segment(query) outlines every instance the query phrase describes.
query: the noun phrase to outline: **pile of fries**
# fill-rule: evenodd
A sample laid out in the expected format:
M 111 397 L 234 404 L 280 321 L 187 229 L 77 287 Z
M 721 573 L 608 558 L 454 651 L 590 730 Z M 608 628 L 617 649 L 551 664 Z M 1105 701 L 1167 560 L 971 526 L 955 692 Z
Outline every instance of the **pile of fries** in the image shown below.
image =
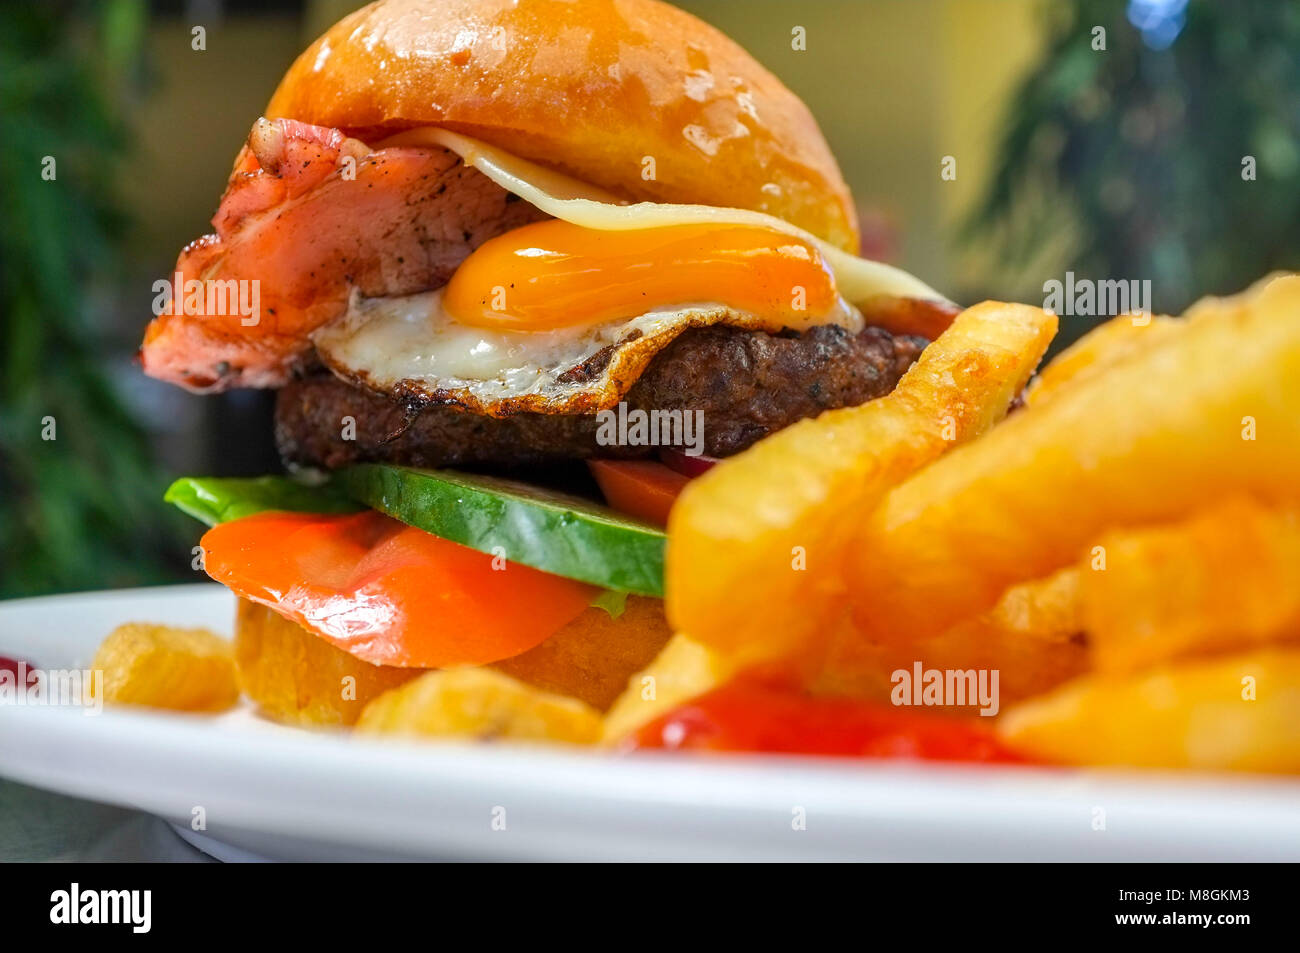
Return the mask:
M 314 688 L 300 686 L 294 699 L 262 701 L 302 722 L 356 723 L 368 731 L 616 744 L 663 713 L 748 671 L 781 672 L 800 692 L 891 701 L 891 673 L 913 667 L 997 670 L 1002 704 L 995 721 L 1003 742 L 1028 758 L 1050 763 L 1279 772 L 1300 772 L 1300 276 L 1277 276 L 1233 297 L 1203 300 L 1180 319 L 1126 314 L 1098 327 L 1030 378 L 1056 331 L 1056 317 L 1033 307 L 987 302 L 967 310 L 924 353 L 893 394 L 859 407 L 832 411 L 777 433 L 692 481 L 671 513 L 667 565 L 667 631 L 604 660 L 599 626 L 574 638 L 591 644 L 582 687 L 508 663 L 474 674 L 436 671 L 396 685 L 372 680 L 353 710 L 313 709 Z M 235 652 L 243 692 L 257 698 L 255 652 Z M 330 658 L 330 692 L 348 665 L 365 677 L 365 662 Z
M 890 672 L 918 660 L 939 668 L 998 668 L 1008 708 L 999 716 L 999 732 L 1011 747 L 1046 762 L 1291 772 L 1300 770 L 1300 278 L 1280 275 L 1236 296 L 1199 302 L 1183 320 L 1125 314 L 1094 330 L 1046 366 L 1026 394 L 1026 406 L 992 426 L 1020 369 L 963 376 L 973 357 L 1007 350 L 1036 363 L 1042 342 L 1024 329 L 1051 317 L 1022 307 L 986 304 L 966 312 L 930 349 L 894 395 L 861 408 L 832 413 L 774 436 L 691 485 L 673 513 L 670 536 L 668 605 L 670 622 L 726 672 L 770 658 L 783 658 L 811 690 L 889 698 Z M 944 418 L 975 421 L 945 448 L 927 440 Z M 630 698 L 615 707 L 620 732 L 637 723 Z M 807 570 L 789 571 L 795 546 L 807 552 Z M 656 666 L 671 669 L 681 646 L 670 646 Z

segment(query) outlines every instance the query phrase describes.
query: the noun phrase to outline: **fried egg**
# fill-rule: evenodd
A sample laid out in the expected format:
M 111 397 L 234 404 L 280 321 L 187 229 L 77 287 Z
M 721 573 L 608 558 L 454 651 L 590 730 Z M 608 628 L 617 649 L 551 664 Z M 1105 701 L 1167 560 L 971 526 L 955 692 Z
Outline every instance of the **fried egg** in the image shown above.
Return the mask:
M 653 203 L 624 204 L 588 185 L 446 130 L 423 128 L 398 134 L 377 146 L 435 146 L 450 149 L 502 187 L 554 218 L 497 236 L 471 253 L 443 290 L 401 297 L 365 298 L 354 294 L 343 317 L 317 330 L 311 339 L 323 360 L 341 377 L 415 403 L 451 404 L 494 417 L 529 411 L 558 414 L 592 413 L 615 406 L 657 354 L 686 329 L 715 325 L 773 332 L 835 322 L 857 333 L 864 322 L 853 302 L 884 296 L 942 299 L 935 291 L 898 268 L 853 257 L 772 216 L 745 210 Z

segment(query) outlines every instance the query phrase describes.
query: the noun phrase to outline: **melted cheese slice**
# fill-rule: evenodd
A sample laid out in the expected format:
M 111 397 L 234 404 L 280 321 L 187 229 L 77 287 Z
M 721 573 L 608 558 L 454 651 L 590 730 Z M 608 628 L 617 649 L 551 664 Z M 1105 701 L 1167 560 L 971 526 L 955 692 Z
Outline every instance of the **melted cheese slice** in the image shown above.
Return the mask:
M 397 146 L 438 146 L 455 152 L 467 163 L 507 190 L 554 217 L 590 229 L 613 231 L 699 224 L 756 226 L 785 232 L 817 246 L 833 270 L 840 295 L 852 304 L 860 304 L 878 296 L 948 300 L 923 282 L 895 266 L 856 257 L 776 217 L 757 211 L 699 205 L 656 203 L 623 203 L 607 192 L 477 140 L 441 128 L 423 127 L 396 134 L 377 144 L 376 149 Z

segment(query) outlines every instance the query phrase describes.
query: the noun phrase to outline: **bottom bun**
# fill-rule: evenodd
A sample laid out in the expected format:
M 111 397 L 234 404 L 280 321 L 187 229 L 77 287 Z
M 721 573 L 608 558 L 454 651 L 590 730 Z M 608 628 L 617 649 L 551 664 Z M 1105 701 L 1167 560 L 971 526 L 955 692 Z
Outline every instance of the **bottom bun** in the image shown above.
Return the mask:
M 240 688 L 268 717 L 298 725 L 349 726 L 356 722 L 367 703 L 379 695 L 406 682 L 428 670 L 375 665 L 352 656 L 268 608 L 239 598 L 235 626 L 235 657 Z M 591 607 L 534 649 L 491 666 L 523 682 L 556 693 L 578 698 L 602 712 L 611 706 L 634 674 L 646 666 L 658 653 L 671 634 L 659 599 L 629 596 L 624 613 L 615 619 L 602 609 Z

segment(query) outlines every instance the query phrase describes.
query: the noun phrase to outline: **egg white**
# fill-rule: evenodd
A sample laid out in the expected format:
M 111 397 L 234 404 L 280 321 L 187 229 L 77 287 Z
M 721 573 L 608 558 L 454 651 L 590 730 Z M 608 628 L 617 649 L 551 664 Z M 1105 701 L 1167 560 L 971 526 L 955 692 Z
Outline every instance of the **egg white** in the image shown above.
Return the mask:
M 615 406 L 656 354 L 687 328 L 719 324 L 760 330 L 767 323 L 758 316 L 713 303 L 692 303 L 650 310 L 638 316 L 605 323 L 543 331 L 496 330 L 462 324 L 442 308 L 442 290 L 401 297 L 366 298 L 355 294 L 344 317 L 318 330 L 312 338 L 319 354 L 336 373 L 370 388 L 414 401 L 457 405 L 486 415 L 503 416 L 526 411 L 562 414 L 589 413 Z M 842 303 L 832 318 L 855 331 L 863 326 L 858 311 Z M 584 370 L 581 365 L 598 356 L 600 361 Z M 816 316 L 809 324 L 827 323 L 824 316 Z

